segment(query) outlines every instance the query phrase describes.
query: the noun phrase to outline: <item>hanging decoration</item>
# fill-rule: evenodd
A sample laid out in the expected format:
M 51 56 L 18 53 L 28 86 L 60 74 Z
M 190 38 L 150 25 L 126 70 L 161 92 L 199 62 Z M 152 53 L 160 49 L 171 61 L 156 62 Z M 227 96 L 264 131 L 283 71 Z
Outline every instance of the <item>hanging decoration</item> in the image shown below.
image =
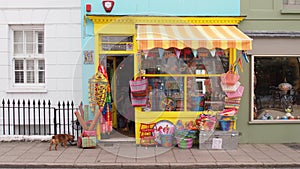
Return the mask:
M 194 57 L 197 57 L 197 52 L 198 54 L 197 49 L 193 49 L 193 53 Z
M 92 112 L 94 112 L 94 119 L 89 127 L 89 130 L 93 130 L 99 118 L 100 118 L 100 133 L 103 134 L 109 134 L 112 130 L 112 114 L 111 103 L 110 86 L 108 80 L 108 75 L 107 75 L 105 67 L 102 65 L 100 65 L 96 74 L 92 76 L 93 77 L 89 79 L 89 92 L 88 90 L 89 96 L 89 101 L 90 107 Z
M 237 62 L 242 73 L 244 71 L 241 58 L 240 59 L 239 57 Z
M 158 50 L 160 58 L 162 59 L 164 54 L 164 49 L 160 48 Z
M 216 50 L 217 49 L 211 49 L 210 52 L 213 58 L 215 56 Z
M 175 49 L 175 53 L 178 59 L 179 59 L 180 55 L 180 53 L 181 51 L 175 48 L 174 51 Z
M 245 59 L 246 63 L 249 63 L 249 60 L 247 56 L 247 51 L 243 50 L 242 53 L 243 58 Z

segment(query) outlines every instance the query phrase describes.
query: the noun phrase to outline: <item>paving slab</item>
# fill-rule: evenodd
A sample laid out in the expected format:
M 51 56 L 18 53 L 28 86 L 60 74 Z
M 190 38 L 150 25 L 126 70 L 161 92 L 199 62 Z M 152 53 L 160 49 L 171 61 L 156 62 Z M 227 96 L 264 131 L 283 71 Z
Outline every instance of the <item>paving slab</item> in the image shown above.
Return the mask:
M 175 148 L 172 150 L 176 160 L 179 163 L 195 163 L 196 161 L 194 157 L 192 151 L 191 153 L 190 149 L 183 149 Z
M 191 149 L 191 151 L 196 161 L 196 162 L 201 163 L 212 163 L 216 162 L 216 161 L 212 155 L 211 157 L 211 154 L 206 150 Z
M 235 162 L 235 160 L 224 150 L 209 150 L 210 153 L 217 162 Z
M 0 153 L 0 168 L 76 168 L 140 168 L 144 169 L 151 168 L 186 168 L 190 169 L 197 168 L 271 168 L 300 168 L 300 151 L 292 146 L 288 146 L 284 144 L 239 144 L 238 149 L 234 150 L 201 150 L 197 148 L 187 149 L 181 149 L 177 147 L 165 148 L 167 147 L 149 147 L 147 148 L 130 143 L 125 144 L 121 143 L 115 143 L 103 145 L 99 145 L 94 149 L 84 149 L 73 146 L 68 146 L 68 148 L 59 147 L 58 151 L 48 151 L 49 143 L 31 142 L 21 142 L 18 144 L 14 142 L 10 143 L 2 142 L 0 145 L 4 153 Z
M 252 163 L 257 162 L 247 154 L 243 151 L 244 150 L 238 149 L 236 150 L 227 150 L 227 152 L 236 162 L 243 163 Z

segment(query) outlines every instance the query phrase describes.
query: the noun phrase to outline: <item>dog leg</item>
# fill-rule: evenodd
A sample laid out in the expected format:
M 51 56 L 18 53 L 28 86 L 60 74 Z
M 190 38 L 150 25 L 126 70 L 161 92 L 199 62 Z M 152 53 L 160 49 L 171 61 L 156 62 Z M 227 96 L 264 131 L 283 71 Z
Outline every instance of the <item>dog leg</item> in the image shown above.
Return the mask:
M 51 151 L 52 145 L 53 143 L 51 139 L 50 142 L 49 151 Z
M 58 144 L 55 145 L 55 149 L 57 152 L 57 148 Z
M 67 148 L 67 144 L 66 146 L 67 142 L 68 141 L 64 141 L 63 145 L 64 143 L 64 148 Z

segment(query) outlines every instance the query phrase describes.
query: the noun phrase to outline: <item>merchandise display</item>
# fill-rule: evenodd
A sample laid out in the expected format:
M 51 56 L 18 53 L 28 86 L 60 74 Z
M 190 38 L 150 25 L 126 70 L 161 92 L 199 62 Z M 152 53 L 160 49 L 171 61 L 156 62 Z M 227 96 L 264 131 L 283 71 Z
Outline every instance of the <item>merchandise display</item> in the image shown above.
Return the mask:
M 146 78 L 148 87 L 143 86 L 143 91 L 147 92 L 148 104 L 140 105 L 142 111 L 147 111 L 147 113 L 156 112 L 176 112 L 184 114 L 191 112 L 195 112 L 198 116 L 189 121 L 179 118 L 174 129 L 174 125 L 170 122 L 168 117 L 160 121 L 155 121 L 156 125 L 151 130 L 150 136 L 144 137 L 145 131 L 140 130 L 140 143 L 143 145 L 152 143 L 153 138 L 157 144 L 163 147 L 170 147 L 175 145 L 183 149 L 190 148 L 199 141 L 200 147 L 210 148 L 229 149 L 234 148 L 237 142 L 236 125 L 237 115 L 244 88 L 238 80 L 240 78 L 236 70 L 237 64 L 222 63 L 228 61 L 225 56 L 228 52 L 218 48 L 215 52 L 202 48 L 195 50 L 187 48 L 181 50 L 174 48 L 167 49 L 169 50 L 159 49 L 151 50 L 143 54 L 141 61 L 141 69 L 142 74 L 140 76 Z M 211 140 L 208 136 L 207 141 L 204 146 L 204 133 L 211 132 L 212 134 L 216 132 Z M 233 132 L 235 137 L 227 138 L 227 134 L 223 132 Z M 219 144 L 213 143 L 213 141 L 219 141 Z M 196 140 L 198 133 L 200 138 Z M 231 146 L 230 140 L 234 142 Z M 139 124 L 144 126 L 144 123 Z

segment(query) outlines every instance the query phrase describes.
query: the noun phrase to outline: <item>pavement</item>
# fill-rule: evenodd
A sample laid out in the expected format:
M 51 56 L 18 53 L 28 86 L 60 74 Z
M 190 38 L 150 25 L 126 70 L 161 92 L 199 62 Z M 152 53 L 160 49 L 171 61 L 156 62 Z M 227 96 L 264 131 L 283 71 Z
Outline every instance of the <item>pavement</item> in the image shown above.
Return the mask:
M 30 142 L 26 141 L 12 141 L 10 142 L 0 142 L 0 168 L 108 168 L 140 168 L 144 169 L 151 168 L 186 168 L 190 169 L 197 168 L 300 168 L 300 144 L 238 144 L 238 149 L 228 150 L 217 150 L 213 149 L 207 150 L 200 150 L 197 146 L 190 149 L 181 149 L 177 147 L 165 148 L 167 147 L 148 147 L 140 146 L 130 142 L 98 143 L 96 148 L 92 149 L 84 149 L 70 145 L 66 148 L 59 146 L 57 151 L 49 151 L 49 142 L 35 141 Z

